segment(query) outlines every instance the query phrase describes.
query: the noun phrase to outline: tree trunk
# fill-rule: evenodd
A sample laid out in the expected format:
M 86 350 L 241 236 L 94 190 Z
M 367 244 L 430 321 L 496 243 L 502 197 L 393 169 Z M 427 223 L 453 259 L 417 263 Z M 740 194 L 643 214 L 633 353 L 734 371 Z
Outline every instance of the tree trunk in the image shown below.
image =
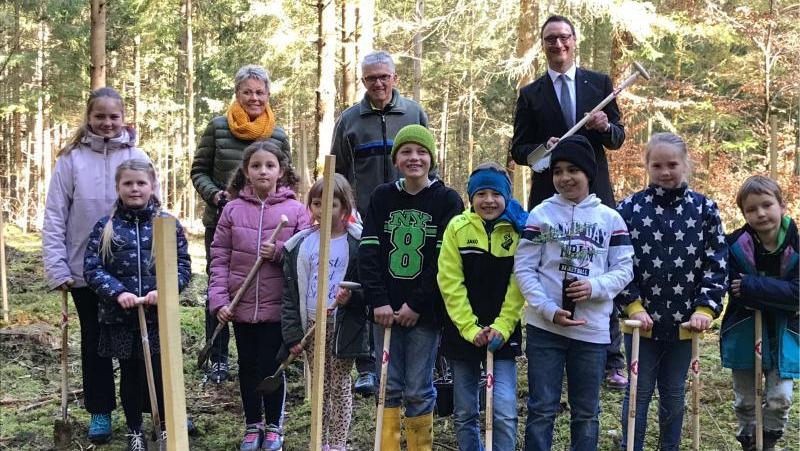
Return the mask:
M 324 157 L 330 153 L 330 149 L 334 125 L 334 111 L 336 95 L 335 78 L 336 14 L 335 0 L 319 0 L 317 4 L 319 17 L 318 54 L 318 84 L 316 104 L 317 134 L 317 167 L 321 168 L 324 163 Z
M 449 101 L 451 85 L 450 78 L 446 75 L 444 82 L 444 89 L 440 125 L 440 165 L 440 174 L 442 178 L 449 187 L 451 181 L 449 180 L 450 172 L 447 168 L 448 158 L 448 143 L 449 121 Z M 446 68 L 450 66 L 452 55 L 449 49 L 445 51 L 444 64 Z
M 771 115 L 769 119 L 770 138 L 769 151 L 769 161 L 770 177 L 776 181 L 778 178 L 778 129 L 777 118 L 775 115 Z
M 131 103 L 133 107 L 133 116 L 132 114 L 134 128 L 138 133 L 140 130 L 139 122 L 141 118 L 140 113 L 141 85 L 141 35 L 137 34 L 134 38 L 134 78 L 133 83 L 134 93 L 134 97 Z
M 91 0 L 91 26 L 90 30 L 91 62 L 91 91 L 106 86 L 106 63 L 105 59 L 106 29 L 106 0 Z
M 624 79 L 624 70 L 626 66 L 625 62 L 625 54 L 627 49 L 633 42 L 632 36 L 626 31 L 618 28 L 614 30 L 612 41 L 612 46 L 610 60 L 612 84 L 616 86 Z
M 423 32 L 424 10 L 424 0 L 416 0 L 415 17 L 416 27 L 416 31 L 413 37 L 413 99 L 417 102 L 421 102 L 422 69 L 423 49 L 422 36 Z
M 195 145 L 195 121 L 194 82 L 194 62 L 193 39 L 193 11 L 192 0 L 186 0 L 186 114 L 186 132 L 187 140 L 185 164 L 184 179 L 189 181 L 190 175 L 190 165 L 193 160 Z M 188 215 L 189 225 L 193 226 L 195 221 L 196 207 L 196 196 L 195 191 L 190 183 L 186 183 L 185 190 L 188 203 L 187 211 Z
M 27 211 L 34 216 L 40 210 L 39 205 L 40 200 L 44 197 L 43 193 L 44 179 L 44 160 L 43 156 L 45 151 L 44 139 L 45 129 L 45 114 L 44 93 L 46 92 L 44 88 L 45 50 L 45 24 L 44 19 L 40 19 L 38 26 L 38 33 L 37 57 L 35 65 L 35 79 L 40 89 L 37 98 L 37 104 L 34 129 L 34 148 L 33 161 L 35 173 L 33 181 L 35 188 L 31 193 L 34 197 L 33 202 L 33 211 Z
M 355 0 L 344 0 L 342 4 L 342 33 L 341 37 L 342 45 L 341 57 L 342 65 L 342 102 L 344 109 L 355 103 L 356 95 L 356 68 L 357 64 L 356 57 L 356 5 Z
M 357 17 L 357 30 L 359 30 L 357 41 L 357 58 L 359 62 L 368 54 L 373 51 L 374 30 L 375 8 L 375 0 L 359 0 L 359 7 Z M 365 93 L 365 89 L 362 83 L 358 83 L 357 98 L 362 98 Z M 361 65 L 357 63 L 357 79 L 362 79 Z
M 515 55 L 517 59 L 524 62 L 525 68 L 517 82 L 517 90 L 532 82 L 538 70 L 536 56 L 537 37 L 536 32 L 539 21 L 539 13 L 538 0 L 520 0 L 520 15 L 518 21 L 518 28 Z
M 798 98 L 797 109 L 796 111 L 797 113 L 795 141 L 795 150 L 794 173 L 794 177 L 800 177 L 800 98 Z

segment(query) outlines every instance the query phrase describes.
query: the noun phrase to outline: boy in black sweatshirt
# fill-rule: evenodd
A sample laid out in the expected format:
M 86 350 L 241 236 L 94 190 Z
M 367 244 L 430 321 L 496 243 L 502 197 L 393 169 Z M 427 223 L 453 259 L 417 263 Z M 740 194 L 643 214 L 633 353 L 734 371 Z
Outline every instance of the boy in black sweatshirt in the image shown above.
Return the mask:
M 398 131 L 392 149 L 392 161 L 403 177 L 399 181 L 378 186 L 372 194 L 365 219 L 359 253 L 359 274 L 366 298 L 374 310 L 376 350 L 381 353 L 385 328 L 392 327 L 382 435 L 382 450 L 399 450 L 400 436 L 400 404 L 405 403 L 406 442 L 409 450 L 430 450 L 432 446 L 432 414 L 436 398 L 436 391 L 433 384 L 433 367 L 439 340 L 441 307 L 442 303 L 436 280 L 438 255 L 444 231 L 451 218 L 463 211 L 463 203 L 458 194 L 438 180 L 429 180 L 429 173 L 435 165 L 435 141 L 430 132 L 420 125 L 409 125 Z

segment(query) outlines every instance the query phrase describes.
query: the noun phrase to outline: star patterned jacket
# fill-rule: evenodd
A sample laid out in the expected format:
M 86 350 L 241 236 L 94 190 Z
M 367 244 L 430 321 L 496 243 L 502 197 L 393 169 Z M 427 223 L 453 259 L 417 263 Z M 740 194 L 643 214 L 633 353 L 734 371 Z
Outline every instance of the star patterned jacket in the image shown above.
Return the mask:
M 615 300 L 628 317 L 645 310 L 653 320 L 653 329 L 641 335 L 658 340 L 690 339 L 690 334 L 680 327 L 681 323 L 688 321 L 693 313 L 702 313 L 713 319 L 721 313 L 722 298 L 727 288 L 727 267 L 728 249 L 718 209 L 715 202 L 683 185 L 672 190 L 653 185 L 623 200 L 617 208 L 628 227 L 634 249 L 634 279 Z
M 158 205 L 152 201 L 143 209 L 130 209 L 123 207 L 118 200 L 111 218 L 114 232 L 111 247 L 111 258 L 104 262 L 100 253 L 102 232 L 109 218 L 105 216 L 96 223 L 90 236 L 84 260 L 84 277 L 88 285 L 99 296 L 98 317 L 100 324 L 128 324 L 138 328 L 137 309 L 123 309 L 117 302 L 117 297 L 124 292 L 129 292 L 141 297 L 156 289 L 156 278 L 155 257 L 152 252 L 153 242 L 153 218 L 157 216 L 162 217 L 170 217 L 168 213 L 159 211 Z M 188 244 L 182 227 L 178 221 L 176 228 L 178 288 L 180 292 L 188 285 L 191 275 L 191 263 L 188 251 Z M 157 312 L 155 306 L 145 306 L 146 322 L 154 324 L 157 320 Z

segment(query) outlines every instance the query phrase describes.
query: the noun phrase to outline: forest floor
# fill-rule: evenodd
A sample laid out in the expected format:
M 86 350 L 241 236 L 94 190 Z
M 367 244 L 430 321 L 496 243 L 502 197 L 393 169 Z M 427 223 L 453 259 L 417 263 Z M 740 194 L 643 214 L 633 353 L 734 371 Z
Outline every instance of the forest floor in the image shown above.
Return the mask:
M 52 450 L 54 421 L 58 415 L 60 400 L 60 334 L 58 329 L 60 304 L 59 294 L 47 291 L 42 268 L 40 236 L 36 234 L 22 234 L 17 228 L 7 227 L 7 251 L 10 309 L 10 322 L 0 329 L 0 444 L 0 449 L 17 450 Z M 202 385 L 202 372 L 196 368 L 196 354 L 204 344 L 203 315 L 204 292 L 206 284 L 202 237 L 193 237 L 191 250 L 194 276 L 191 286 L 181 295 L 181 319 L 187 406 L 201 434 L 190 438 L 192 450 L 237 450 L 243 429 L 238 383 L 234 380 L 221 385 Z M 702 383 L 701 416 L 701 450 L 740 450 L 735 438 L 736 423 L 732 406 L 731 372 L 720 367 L 717 332 L 707 335 L 701 346 Z M 306 450 L 308 446 L 310 423 L 310 407 L 304 396 L 302 365 L 298 363 L 290 368 L 285 427 L 287 451 Z M 120 407 L 113 414 L 114 435 L 110 444 L 94 447 L 85 438 L 88 415 L 82 408 L 82 395 L 79 391 L 70 397 L 70 414 L 76 425 L 73 435 L 73 449 L 125 450 L 125 421 Z M 600 450 L 618 449 L 623 392 L 603 388 L 601 395 L 600 434 Z M 375 411 L 374 400 L 356 397 L 349 449 L 369 451 L 373 439 Z M 80 390 L 79 327 L 74 307 L 70 301 L 69 355 L 70 359 L 70 391 Z M 779 449 L 800 449 L 800 415 L 799 390 L 796 384 L 789 426 Z M 435 450 L 456 450 L 452 417 L 435 417 Z M 522 444 L 526 414 L 525 402 L 527 396 L 526 363 L 522 357 L 518 363 L 519 373 L 517 394 L 520 418 L 518 435 Z M 556 419 L 553 450 L 567 450 L 569 440 L 569 413 L 565 411 Z M 650 406 L 648 435 L 645 450 L 657 449 L 657 407 L 654 401 Z M 681 449 L 690 449 L 691 436 L 688 406 Z M 231 340 L 232 362 L 236 361 L 235 341 Z

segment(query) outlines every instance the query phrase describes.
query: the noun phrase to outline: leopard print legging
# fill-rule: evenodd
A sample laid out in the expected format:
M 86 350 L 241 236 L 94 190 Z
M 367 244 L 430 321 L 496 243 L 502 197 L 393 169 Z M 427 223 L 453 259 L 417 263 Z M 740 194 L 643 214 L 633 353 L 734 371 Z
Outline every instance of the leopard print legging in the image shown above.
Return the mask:
M 322 443 L 329 445 L 331 450 L 345 450 L 352 414 L 351 371 L 354 363 L 354 359 L 340 359 L 333 356 L 334 334 L 334 324 L 329 321 L 326 326 L 326 349 L 324 381 Z M 313 378 L 314 370 L 314 340 L 309 340 L 306 349 L 306 358 L 309 363 L 310 371 Z M 308 324 L 309 328 L 315 324 L 315 320 L 309 319 Z

